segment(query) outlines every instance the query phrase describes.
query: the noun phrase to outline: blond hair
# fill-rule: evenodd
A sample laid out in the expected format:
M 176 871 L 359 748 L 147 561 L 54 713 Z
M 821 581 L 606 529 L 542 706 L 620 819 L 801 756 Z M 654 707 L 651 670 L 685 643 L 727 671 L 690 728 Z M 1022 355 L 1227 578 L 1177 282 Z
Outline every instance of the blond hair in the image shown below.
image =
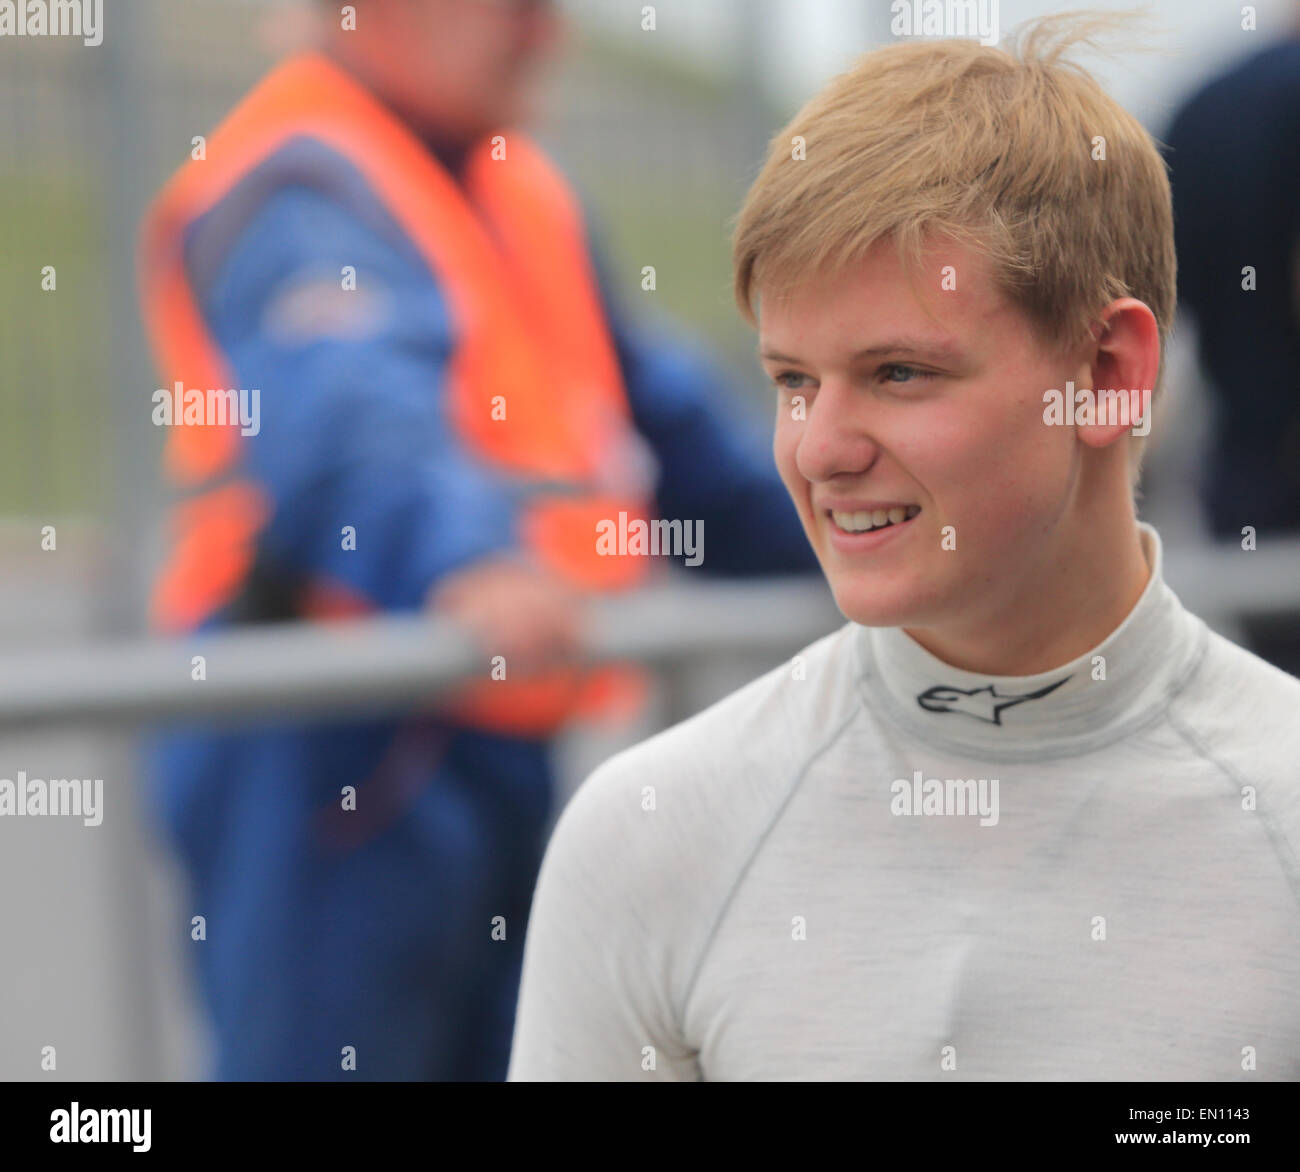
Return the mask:
M 1148 132 L 1078 65 L 1063 58 L 1068 49 L 1129 26 L 1124 16 L 1069 12 L 1030 23 L 1006 50 L 960 39 L 903 42 L 866 54 L 807 103 L 773 139 L 769 154 L 739 213 L 733 240 L 734 293 L 746 320 L 756 325 L 755 298 L 778 295 L 824 267 L 837 269 L 855 262 L 877 241 L 891 238 L 913 266 L 932 233 L 972 247 L 991 261 L 1001 290 L 1028 315 L 1043 342 L 1064 347 L 1083 341 L 1099 310 L 1117 297 L 1132 296 L 1149 306 L 1160 329 L 1162 382 L 1165 342 L 1173 322 L 1177 285 L 1170 187 L 1164 162 Z

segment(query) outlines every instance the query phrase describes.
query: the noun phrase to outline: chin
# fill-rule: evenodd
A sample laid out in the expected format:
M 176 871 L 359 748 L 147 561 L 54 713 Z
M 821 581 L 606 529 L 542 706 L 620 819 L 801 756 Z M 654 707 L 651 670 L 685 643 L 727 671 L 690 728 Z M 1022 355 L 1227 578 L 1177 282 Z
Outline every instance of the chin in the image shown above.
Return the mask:
M 830 584 L 836 604 L 847 619 L 860 625 L 871 627 L 898 627 L 915 625 L 920 617 L 910 596 L 894 596 L 894 591 L 882 592 L 878 586 L 861 578 L 837 581 L 832 577 Z

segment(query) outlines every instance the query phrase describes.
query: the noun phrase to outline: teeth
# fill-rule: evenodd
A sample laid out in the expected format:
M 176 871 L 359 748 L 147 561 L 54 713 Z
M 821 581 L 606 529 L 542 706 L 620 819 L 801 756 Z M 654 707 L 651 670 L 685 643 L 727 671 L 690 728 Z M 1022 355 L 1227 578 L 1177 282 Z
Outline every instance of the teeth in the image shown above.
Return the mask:
M 847 532 L 865 532 L 912 519 L 920 512 L 919 506 L 895 506 L 888 509 L 866 510 L 851 512 L 832 511 L 832 518 L 837 526 Z

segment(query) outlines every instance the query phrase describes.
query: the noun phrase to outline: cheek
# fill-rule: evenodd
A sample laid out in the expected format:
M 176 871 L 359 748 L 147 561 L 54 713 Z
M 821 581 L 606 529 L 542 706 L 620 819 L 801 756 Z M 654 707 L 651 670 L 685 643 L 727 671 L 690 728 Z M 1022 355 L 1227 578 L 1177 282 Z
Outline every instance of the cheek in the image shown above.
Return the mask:
M 778 406 L 773 441 L 773 455 L 776 468 L 787 492 L 794 504 L 802 524 L 811 541 L 815 544 L 816 538 L 809 498 L 809 485 L 797 466 L 797 456 L 802 424 L 789 418 L 789 406 Z
M 997 439 L 997 430 L 980 414 L 948 401 L 925 405 L 909 414 L 905 427 L 894 428 L 890 435 L 880 434 L 880 440 L 925 492 L 944 518 L 950 520 L 954 514 L 980 507 L 979 498 L 971 491 L 983 478 L 991 461 L 996 460 L 1001 447 Z
M 798 424 L 790 418 L 788 408 L 783 404 L 777 405 L 773 437 L 773 456 L 779 475 L 792 495 L 798 495 L 796 491 L 799 484 L 802 480 L 797 468 Z
M 1010 401 L 1004 394 L 970 397 L 970 408 L 935 413 L 909 457 L 911 469 L 938 505 L 942 524 L 953 524 L 961 534 L 983 546 L 1014 543 L 1025 530 L 1041 528 L 1041 521 L 1057 509 L 1069 474 L 1071 439 L 1068 429 L 1044 426 L 1040 399 L 1021 395 Z

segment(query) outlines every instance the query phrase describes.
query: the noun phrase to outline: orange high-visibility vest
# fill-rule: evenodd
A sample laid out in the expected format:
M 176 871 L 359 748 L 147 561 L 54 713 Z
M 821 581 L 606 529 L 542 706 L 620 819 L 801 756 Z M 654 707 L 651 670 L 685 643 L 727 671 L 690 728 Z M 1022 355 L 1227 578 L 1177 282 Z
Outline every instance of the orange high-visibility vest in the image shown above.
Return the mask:
M 360 84 L 324 57 L 308 54 L 283 63 L 249 94 L 209 139 L 205 159 L 189 161 L 163 190 L 146 219 L 142 242 L 142 293 L 148 331 L 165 384 L 204 389 L 233 387 L 228 361 L 210 334 L 189 281 L 183 252 L 186 230 L 252 171 L 292 140 L 313 139 L 350 161 L 419 251 L 448 301 L 457 340 L 445 379 L 446 415 L 460 438 L 478 457 L 508 473 L 566 486 L 566 491 L 536 496 L 523 510 L 520 536 L 539 561 L 574 585 L 592 591 L 617 591 L 641 584 L 647 574 L 645 558 L 599 556 L 596 543 L 598 520 L 649 515 L 644 485 L 619 482 L 619 453 L 630 450 L 633 421 L 587 248 L 579 205 L 562 177 L 537 148 L 519 133 L 483 141 L 467 158 L 462 189 L 416 136 Z M 153 599 L 154 619 L 167 630 L 189 629 L 234 599 L 252 565 L 257 537 L 270 518 L 271 505 L 257 481 L 242 474 L 242 437 L 237 426 L 191 425 L 172 429 L 165 448 L 168 478 L 192 494 L 173 511 L 173 546 Z M 486 680 L 466 688 L 450 711 L 469 724 L 524 735 L 545 735 L 574 714 L 632 703 L 644 681 L 628 669 L 556 672 L 514 681 L 506 664 L 507 680 Z M 301 604 L 318 616 L 371 609 L 338 583 L 317 582 Z

